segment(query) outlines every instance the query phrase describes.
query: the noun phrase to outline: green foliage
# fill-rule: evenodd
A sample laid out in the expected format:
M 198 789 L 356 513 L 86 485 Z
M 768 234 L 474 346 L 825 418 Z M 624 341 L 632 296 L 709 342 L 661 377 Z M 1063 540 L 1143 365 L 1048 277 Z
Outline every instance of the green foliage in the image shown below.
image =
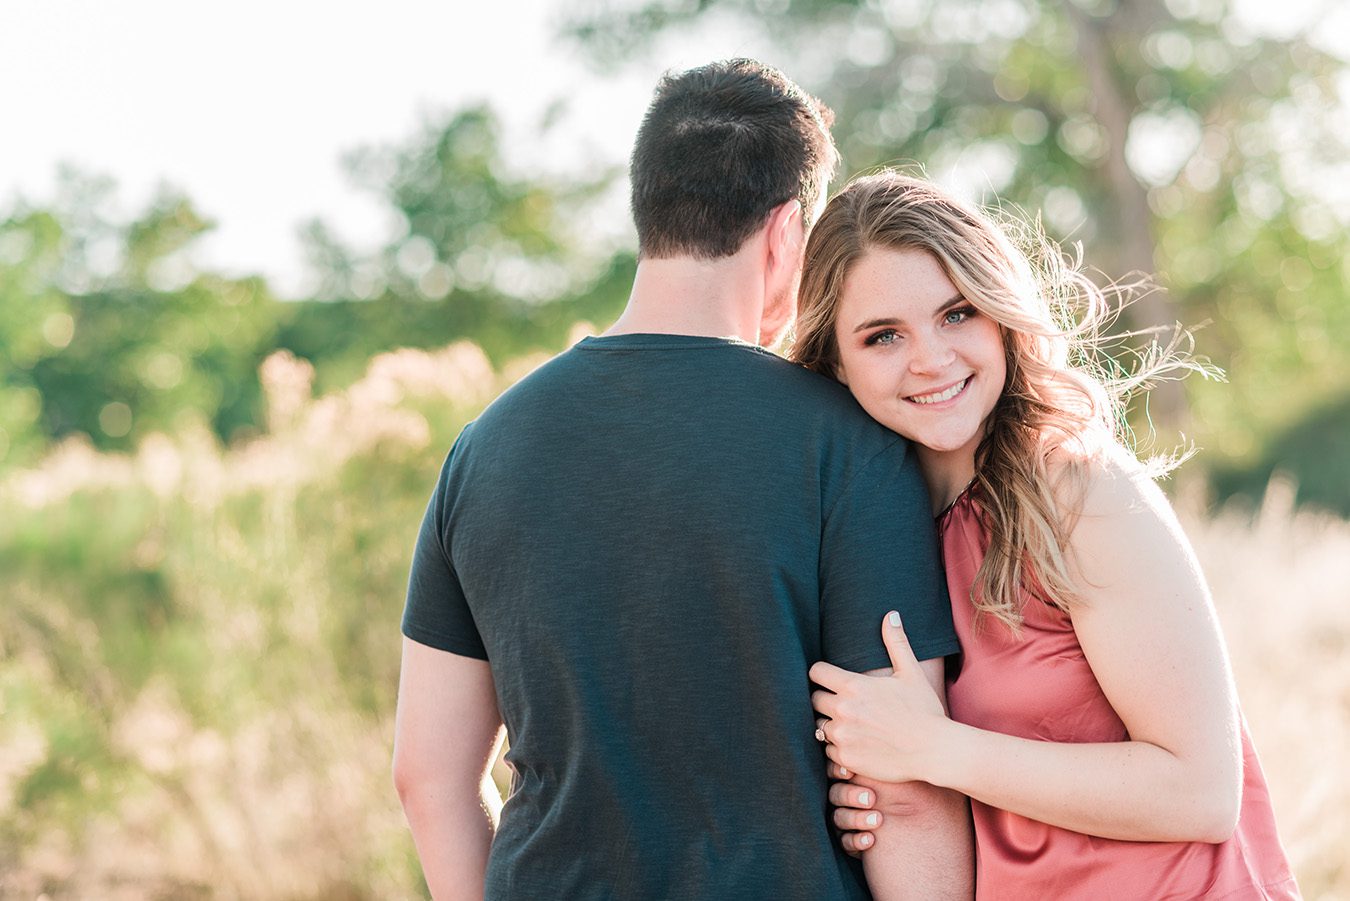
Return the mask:
M 74 434 L 87 434 L 98 448 L 128 450 L 153 433 L 175 433 L 203 421 L 223 440 L 256 434 L 264 423 L 258 365 L 275 349 L 286 348 L 316 363 L 321 389 L 341 387 L 358 377 L 373 354 L 399 347 L 434 347 L 471 337 L 499 363 L 535 349 L 559 349 L 576 320 L 611 321 L 623 306 L 634 265 L 631 253 L 604 258 L 576 247 L 566 219 L 583 211 L 613 175 L 578 183 L 547 183 L 510 174 L 502 165 L 499 126 L 491 111 L 477 106 L 428 125 L 402 147 L 364 150 L 351 155 L 352 178 L 384 200 L 404 229 L 374 255 L 362 259 L 333 240 L 320 222 L 308 226 L 308 246 L 319 284 L 316 300 L 280 303 L 259 278 L 231 279 L 197 269 L 190 258 L 195 242 L 212 227 L 182 195 L 166 190 L 130 222 L 117 219 L 112 182 L 65 172 L 58 195 L 48 209 L 18 207 L 0 220 L 0 468 L 31 463 L 53 442 Z
M 568 293 L 548 301 L 534 302 L 487 291 L 456 291 L 440 301 L 390 294 L 371 300 L 302 301 L 285 305 L 285 320 L 278 329 L 276 344 L 316 363 L 319 387 L 326 389 L 347 385 L 364 369 L 372 353 L 399 347 L 434 348 L 467 337 L 481 345 L 495 363 L 502 363 L 535 349 L 558 349 L 575 321 L 607 323 L 618 317 L 626 301 L 636 263 L 632 254 L 616 253 L 601 270 L 586 281 L 567 286 Z
M 6 601 L 0 614 L 0 695 L 8 722 L 0 732 L 0 743 L 32 736 L 32 724 L 41 723 L 43 754 L 13 787 L 18 813 L 0 832 L 0 838 L 22 845 L 53 826 L 79 831 L 90 812 L 115 803 L 131 773 L 130 762 L 112 740 L 113 724 L 160 664 L 159 644 L 171 627 L 175 612 L 161 570 L 140 556 L 151 506 L 145 493 L 130 491 L 111 495 L 76 495 L 68 504 L 6 519 L 0 527 L 0 569 L 6 573 Z
M 22 210 L 0 225 L 0 459 L 32 460 L 47 443 L 38 428 L 44 402 L 30 372 L 37 363 L 57 351 L 74 327 L 68 308 L 68 298 L 52 285 L 62 257 L 60 223 L 49 213 Z
M 347 166 L 354 182 L 388 203 L 401 227 L 391 241 L 372 258 L 358 258 L 335 242 L 321 223 L 310 224 L 310 253 L 321 278 L 319 298 L 371 298 L 385 295 L 441 301 L 457 289 L 472 295 L 489 290 L 499 298 L 543 301 L 564 295 L 575 278 L 575 261 L 587 256 L 575 241 L 567 223 L 609 183 L 615 173 L 605 173 L 595 180 L 570 183 L 519 177 L 505 170 L 497 117 L 486 107 L 473 107 L 457 112 L 441 123 L 430 123 L 402 148 L 364 148 L 348 155 Z
M 112 185 L 67 173 L 55 204 L 48 210 L 19 209 L 0 223 L 0 347 L 7 357 L 0 371 L 0 465 L 29 462 L 50 442 L 78 432 L 90 436 L 100 448 L 128 448 L 150 432 L 178 430 L 194 418 L 205 419 L 223 436 L 257 422 L 261 407 L 256 368 L 273 345 L 280 308 L 259 280 L 231 280 L 194 272 L 186 256 L 195 240 L 210 228 L 185 197 L 166 191 L 132 222 L 118 223 L 112 213 Z
M 1294 489 L 1296 502 L 1350 517 L 1350 479 L 1347 475 L 1345 461 L 1350 460 L 1350 398 L 1312 413 L 1268 442 L 1262 456 L 1255 464 L 1241 468 L 1220 469 L 1213 474 L 1213 486 L 1220 496 L 1243 495 L 1253 504 L 1259 501 L 1273 478 L 1287 478 L 1296 474 Z
M 486 107 L 471 107 L 427 126 L 403 147 L 362 149 L 351 154 L 346 162 L 354 182 L 388 203 L 400 228 L 386 246 L 365 258 L 341 246 L 320 223 L 311 223 L 307 232 L 309 255 L 320 281 L 318 300 L 293 306 L 277 344 L 317 363 L 320 386 L 338 386 L 356 375 L 372 353 L 401 346 L 428 348 L 470 338 L 499 363 L 533 349 L 558 347 L 571 324 L 580 319 L 608 322 L 621 311 L 635 264 L 630 253 L 595 260 L 595 251 L 580 245 L 569 221 L 582 214 L 614 177 L 614 171 L 577 183 L 518 177 L 503 166 L 500 127 L 495 115 Z
M 147 287 L 113 288 L 71 298 L 70 305 L 75 321 L 75 336 L 65 350 L 34 367 L 33 376 L 43 395 L 46 432 L 56 438 L 75 432 L 97 436 L 100 446 L 126 448 L 151 431 L 176 431 L 188 423 L 183 414 L 203 416 L 223 437 L 258 422 L 262 402 L 256 379 L 257 366 L 274 346 L 279 307 L 259 281 L 229 281 L 213 276 L 202 276 L 175 292 L 155 291 Z M 110 405 L 123 404 L 128 411 L 120 422 Z

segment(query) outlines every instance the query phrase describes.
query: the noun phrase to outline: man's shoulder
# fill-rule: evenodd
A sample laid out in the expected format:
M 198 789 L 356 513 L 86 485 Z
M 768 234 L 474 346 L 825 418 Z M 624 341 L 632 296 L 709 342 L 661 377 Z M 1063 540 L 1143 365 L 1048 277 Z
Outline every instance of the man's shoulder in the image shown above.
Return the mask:
M 511 409 L 534 404 L 548 404 L 549 398 L 565 392 L 584 376 L 578 371 L 575 348 L 569 348 L 542 362 L 509 386 L 485 407 L 475 422 L 482 423 L 481 432 L 491 431 L 496 421 L 502 419 L 511 420 Z
M 786 399 L 785 407 L 794 417 L 815 427 L 838 434 L 843 441 L 861 451 L 871 448 L 878 450 L 884 447 L 897 446 L 902 448 L 908 444 L 902 437 L 879 423 L 863 410 L 846 386 L 833 379 L 781 358 L 775 358 L 774 380 Z
M 711 355 L 676 355 L 679 360 L 636 354 L 593 353 L 585 344 L 570 348 L 545 361 L 511 386 L 484 409 L 474 424 L 480 442 L 496 436 L 535 431 L 549 422 L 604 419 L 616 398 L 609 393 L 616 381 L 635 391 L 643 391 L 642 404 L 679 402 L 671 392 L 678 392 L 684 401 L 708 401 L 712 393 L 724 399 L 726 386 L 732 385 L 744 404 L 771 414 L 787 432 L 812 433 L 847 450 L 846 457 L 871 456 L 887 448 L 906 447 L 906 441 L 871 418 L 842 384 L 766 350 L 747 345 L 713 347 Z M 677 365 L 675 379 L 667 368 L 658 375 L 649 368 L 659 360 L 663 366 Z
M 784 389 L 792 392 L 801 404 L 815 404 L 830 412 L 845 418 L 866 417 L 846 387 L 834 379 L 822 375 L 776 355 L 765 352 L 761 355 L 767 377 L 779 383 Z

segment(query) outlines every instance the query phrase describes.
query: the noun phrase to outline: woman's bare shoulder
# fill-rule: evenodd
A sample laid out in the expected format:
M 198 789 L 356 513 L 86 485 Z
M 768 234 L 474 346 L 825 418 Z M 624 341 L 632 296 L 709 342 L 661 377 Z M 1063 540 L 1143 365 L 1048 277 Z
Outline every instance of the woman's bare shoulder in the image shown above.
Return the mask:
M 1046 466 L 1057 502 L 1068 517 L 1076 522 L 1081 518 L 1098 519 L 1104 517 L 1112 518 L 1148 511 L 1170 510 L 1170 505 L 1145 466 L 1129 451 L 1113 441 L 1098 448 L 1087 449 L 1072 445 L 1058 445 L 1046 454 Z

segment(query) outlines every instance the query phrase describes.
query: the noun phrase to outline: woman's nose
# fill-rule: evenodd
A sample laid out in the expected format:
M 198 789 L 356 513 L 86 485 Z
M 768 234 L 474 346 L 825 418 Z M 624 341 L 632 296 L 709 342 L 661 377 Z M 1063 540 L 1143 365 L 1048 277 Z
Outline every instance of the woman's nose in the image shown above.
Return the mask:
M 917 334 L 912 337 L 911 345 L 910 370 L 917 374 L 926 374 L 940 372 L 948 366 L 954 358 L 954 351 L 950 343 L 938 334 Z

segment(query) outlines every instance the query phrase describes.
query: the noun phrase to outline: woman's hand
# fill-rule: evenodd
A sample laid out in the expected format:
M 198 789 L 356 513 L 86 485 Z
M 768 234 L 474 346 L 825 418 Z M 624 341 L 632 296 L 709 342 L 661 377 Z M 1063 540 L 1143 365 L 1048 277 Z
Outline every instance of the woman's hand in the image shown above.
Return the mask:
M 840 834 L 840 843 L 846 853 L 856 857 L 873 846 L 875 842 L 874 830 L 880 827 L 884 818 L 881 812 L 871 809 L 877 799 L 875 791 L 848 781 L 853 775 L 848 769 L 831 762 L 828 768 L 830 779 L 835 780 L 829 789 L 829 801 L 834 808 L 833 821 Z
M 897 613 L 893 611 L 883 620 L 882 635 L 894 668 L 890 676 L 871 676 L 851 672 L 820 661 L 810 669 L 810 679 L 827 690 L 812 692 L 813 708 L 828 719 L 818 721 L 829 760 L 858 774 L 885 782 L 934 781 L 930 774 L 935 763 L 941 760 L 940 744 L 951 722 L 946 716 L 941 701 L 926 678 L 911 649 Z

